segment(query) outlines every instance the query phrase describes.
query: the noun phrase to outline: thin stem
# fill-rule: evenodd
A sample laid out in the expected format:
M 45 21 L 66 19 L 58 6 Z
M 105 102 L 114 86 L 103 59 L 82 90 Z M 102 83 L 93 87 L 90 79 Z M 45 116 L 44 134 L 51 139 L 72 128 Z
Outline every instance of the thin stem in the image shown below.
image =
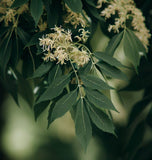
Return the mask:
M 70 58 L 69 60 L 70 62 L 73 70 L 75 74 L 77 81 L 78 86 L 80 95 L 82 99 L 84 98 L 82 93 L 81 88 L 82 84 L 81 86 L 77 72 L 74 67 L 74 66 Z

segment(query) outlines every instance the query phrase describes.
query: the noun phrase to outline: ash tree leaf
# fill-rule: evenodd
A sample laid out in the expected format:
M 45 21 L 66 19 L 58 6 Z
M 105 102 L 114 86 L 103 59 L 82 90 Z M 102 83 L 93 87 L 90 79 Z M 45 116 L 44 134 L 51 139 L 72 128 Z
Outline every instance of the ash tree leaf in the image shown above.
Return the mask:
M 60 1 L 52 0 L 52 2 L 47 1 L 43 1 L 45 8 L 47 12 L 47 18 L 48 26 L 52 28 L 56 25 L 57 25 L 60 17 L 60 12 L 62 8 Z
M 30 11 L 33 18 L 35 22 L 35 26 L 37 26 L 38 23 L 41 15 L 42 15 L 43 11 L 43 4 L 42 0 L 31 0 L 30 7 Z
M 64 75 L 59 77 L 50 85 L 49 86 L 46 90 L 40 97 L 37 102 L 37 104 L 43 101 L 50 100 L 51 100 L 61 94 L 66 85 L 69 83 L 70 79 L 70 74 L 66 74 L 68 75 Z
M 106 132 L 110 133 L 115 134 L 114 129 L 115 129 L 113 124 L 111 120 L 110 119 L 107 114 L 106 114 L 102 111 L 98 109 L 88 102 L 86 102 L 86 105 L 91 119 L 94 124 L 100 129 L 105 132 Z
M 6 71 L 7 66 L 11 56 L 12 46 L 12 41 L 11 34 L 9 34 L 9 36 L 3 40 L 0 44 L 0 73 L 1 71 L 2 75 L 0 75 L 5 77 Z
M 89 4 L 91 6 L 96 8 L 97 7 L 95 3 L 93 2 L 95 1 L 89 0 L 85 0 L 87 4 Z
M 33 107 L 34 101 L 34 96 L 32 87 L 29 81 L 24 79 L 21 74 L 17 71 L 15 71 L 15 73 L 18 79 L 18 89 L 20 94 L 23 98 L 25 101 L 26 99 L 26 101 L 30 107 Z
M 48 106 L 50 102 L 51 101 L 46 101 L 42 102 L 38 104 L 34 105 L 34 112 L 35 120 L 37 120 L 37 119 L 41 114 Z
M 25 47 L 29 47 L 35 45 L 39 43 L 39 38 L 40 38 L 47 32 L 39 32 L 35 34 L 34 34 L 28 42 Z
M 95 52 L 94 55 L 99 59 L 107 63 L 112 66 L 117 67 L 126 67 L 123 65 L 116 59 L 106 53 L 100 52 Z
M 10 64 L 12 68 L 15 68 L 18 63 L 19 60 L 22 54 L 23 50 L 22 49 L 22 45 L 17 35 L 15 33 L 15 35 L 12 40 L 12 51 L 10 59 Z
M 36 78 L 41 77 L 48 72 L 49 72 L 50 68 L 51 70 L 52 64 L 53 63 L 49 62 L 47 63 L 42 63 L 35 71 L 32 77 L 32 78 Z
M 82 4 L 81 0 L 64 0 L 64 1 L 73 12 L 77 12 L 78 13 L 82 12 Z
M 93 90 L 88 90 L 87 88 L 86 93 L 87 98 L 92 104 L 96 105 L 94 106 L 101 110 L 105 109 L 117 111 L 111 101 L 104 95 L 100 92 Z
M 95 19 L 100 21 L 101 22 L 105 22 L 104 18 L 100 16 L 100 13 L 99 13 L 97 8 L 92 6 L 93 5 L 86 5 L 86 8 L 88 12 L 88 15 L 92 17 L 92 19 Z
M 79 69 L 79 75 L 84 75 L 82 74 L 90 73 L 90 72 L 92 68 L 92 64 L 90 60 L 87 64 Z
M 76 107 L 75 123 L 75 127 L 76 135 L 78 138 L 84 149 L 86 150 L 88 144 L 92 136 L 92 128 L 90 120 L 84 104 L 84 100 L 83 99 L 79 99 L 79 100 Z
M 126 75 L 119 69 L 106 63 L 102 62 L 103 63 L 99 62 L 96 64 L 101 70 L 101 72 L 102 72 L 107 76 L 112 78 L 119 79 L 126 81 L 128 81 L 128 79 Z
M 50 106 L 49 108 L 47 120 L 48 120 L 48 125 L 47 127 L 48 129 L 51 123 L 51 121 L 50 121 L 52 116 L 52 112 L 55 105 L 55 102 L 53 101 Z
M 58 101 L 57 102 L 54 107 L 52 111 L 51 120 L 49 120 L 51 124 L 55 119 L 56 119 L 62 116 L 68 111 L 69 111 L 72 106 L 76 103 L 77 97 L 77 90 L 75 90 L 65 95 Z
M 15 0 L 12 5 L 11 8 L 14 8 L 19 7 L 24 4 L 28 2 L 30 0 Z
M 144 135 L 146 127 L 145 126 L 145 122 L 143 121 L 139 123 L 134 130 L 131 136 L 129 142 L 128 140 L 128 144 L 126 148 L 126 152 L 128 152 L 128 159 L 132 159 L 134 156 L 136 152 L 143 140 L 145 133 Z
M 17 33 L 20 39 L 25 46 L 29 41 L 30 37 L 30 35 L 26 32 L 20 27 L 17 27 Z
M 18 88 L 17 80 L 13 77 L 15 76 L 12 75 L 7 75 L 6 80 L 1 79 L 3 77 L 0 77 L 0 84 L 1 82 L 2 84 L 6 89 L 7 90 L 9 91 L 14 100 L 19 107 L 18 96 L 18 92 L 17 94 Z
M 61 64 L 56 64 L 50 71 L 48 75 L 48 83 L 50 84 L 54 81 L 59 77 L 62 75 L 62 71 L 60 65 Z
M 134 105 L 129 117 L 128 124 L 129 125 L 131 125 L 143 111 L 148 105 L 152 100 L 152 96 L 148 96 L 144 97 L 141 101 L 138 102 Z
M 145 48 L 144 48 L 142 43 L 140 42 L 136 36 L 131 30 L 128 29 L 124 30 L 124 33 L 122 41 L 123 43 L 124 52 L 126 56 L 134 66 L 137 71 L 137 67 L 139 66 L 140 60 L 140 52 L 145 52 Z
M 152 128 L 152 105 L 151 103 L 151 108 L 146 119 L 147 124 Z
M 120 32 L 120 33 L 116 35 L 113 37 L 112 38 L 109 42 L 107 48 L 106 46 L 105 53 L 106 53 L 111 56 L 113 56 L 122 39 L 123 37 L 123 32 Z
M 81 75 L 80 77 L 82 81 L 84 86 L 94 89 L 101 90 L 112 89 L 112 87 L 111 87 L 102 80 L 99 78 L 92 75 Z
M 143 44 L 134 33 L 132 30 L 128 29 L 127 30 L 128 33 L 132 39 L 132 41 L 133 39 L 135 43 L 135 47 L 138 48 L 139 52 L 144 52 L 145 54 L 146 50 Z

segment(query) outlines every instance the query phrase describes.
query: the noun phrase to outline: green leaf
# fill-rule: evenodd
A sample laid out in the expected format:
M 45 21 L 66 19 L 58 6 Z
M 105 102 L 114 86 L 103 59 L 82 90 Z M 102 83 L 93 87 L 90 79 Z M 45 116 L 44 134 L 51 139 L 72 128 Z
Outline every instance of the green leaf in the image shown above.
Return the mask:
M 105 62 L 100 63 L 102 62 L 98 62 L 96 65 L 101 69 L 101 73 L 102 72 L 107 76 L 112 78 L 119 79 L 123 80 L 128 81 L 128 79 L 126 75 L 117 68 L 108 64 L 104 63 Z
M 134 33 L 133 31 L 127 28 L 127 31 L 128 33 L 131 38 L 135 43 L 134 43 L 136 48 L 138 48 L 139 52 L 143 52 L 146 53 L 146 50 L 143 44 Z
M 69 83 L 70 79 L 70 74 L 66 75 L 65 75 L 58 78 L 50 85 L 47 89 L 40 97 L 37 102 L 38 103 L 43 102 L 41 101 L 51 100 L 56 97 L 60 94 L 61 94 L 66 85 Z
M 150 140 L 148 141 L 141 146 L 136 153 L 132 160 L 151 160 L 152 156 L 152 141 Z M 151 2 L 150 0 L 149 2 Z
M 62 71 L 60 65 L 61 64 L 56 64 L 51 70 L 49 73 L 48 78 L 48 83 L 50 84 L 54 81 L 59 77 L 62 75 Z
M 94 55 L 99 59 L 111 65 L 111 66 L 118 67 L 126 67 L 123 65 L 116 59 L 106 53 L 100 52 L 95 52 Z
M 15 68 L 18 63 L 19 60 L 23 52 L 22 45 L 17 35 L 15 33 L 15 35 L 12 40 L 13 40 L 12 43 L 12 51 L 10 60 L 10 64 L 12 68 Z
M 94 89 L 100 90 L 111 89 L 111 87 L 104 82 L 104 81 L 99 78 L 92 75 L 81 75 L 80 77 L 84 85 L 84 86 Z
M 12 48 L 12 44 L 11 33 L 10 33 L 7 38 L 4 39 L 0 44 L 0 72 L 2 72 L 2 75 L 0 75 L 5 77 L 7 65 L 10 59 L 11 55 Z
M 50 102 L 51 101 L 44 101 L 46 102 L 42 102 L 38 104 L 34 105 L 34 110 L 35 120 L 37 120 L 37 119 L 40 115 L 48 106 Z
M 94 18 L 102 22 L 106 21 L 104 20 L 102 16 L 101 18 L 99 11 L 98 13 L 98 9 L 92 6 L 88 5 L 86 7 L 89 12 L 89 13 L 92 17 L 92 20 L 94 20 Z
M 14 8 L 19 7 L 24 4 L 28 2 L 30 0 L 15 0 L 12 5 L 11 8 Z
M 145 52 L 145 49 L 142 47 L 140 46 L 143 46 L 135 35 L 131 30 L 127 29 L 123 31 L 125 32 L 124 33 L 122 41 L 123 43 L 124 52 L 126 56 L 134 66 L 137 71 L 137 68 L 140 62 L 140 57 L 139 53 L 141 52 Z
M 115 134 L 114 129 L 115 129 L 113 124 L 111 120 L 109 119 L 108 115 L 107 115 L 103 112 L 101 110 L 97 109 L 92 105 L 88 102 L 86 102 L 86 105 L 90 116 L 93 123 L 100 129 L 105 132 L 106 132 L 110 133 Z
M 25 47 L 29 47 L 34 45 L 39 44 L 39 38 L 40 38 L 46 33 L 44 32 L 37 32 L 39 33 L 34 34 L 28 42 Z
M 152 128 L 152 105 L 151 103 L 151 108 L 146 119 L 147 124 Z
M 88 99 L 91 103 L 95 105 L 95 107 L 98 107 L 96 108 L 103 110 L 101 109 L 105 109 L 117 111 L 112 103 L 106 96 L 99 92 L 98 91 L 90 90 L 87 89 L 86 91 L 86 95 Z
M 57 102 L 54 107 L 52 113 L 51 119 L 50 122 L 52 122 L 56 119 L 62 116 L 68 111 L 69 111 L 72 106 L 76 103 L 77 97 L 77 90 L 75 90 L 65 95 L 58 101 Z
M 85 66 L 81 67 L 80 67 L 78 71 L 79 75 L 84 75 L 82 74 L 90 73 L 90 72 L 92 68 L 92 62 L 90 60 Z
M 106 48 L 105 53 L 106 53 L 111 56 L 113 56 L 122 39 L 123 37 L 123 32 L 120 32 L 120 33 L 116 35 L 113 37 L 112 38 L 109 42 L 107 47 Z
M 133 132 L 126 148 L 126 152 L 128 153 L 128 159 L 132 159 L 132 158 L 135 154 L 136 152 L 143 140 L 145 131 L 145 122 L 143 121 L 139 123 L 134 130 L 134 132 Z
M 6 89 L 7 90 L 8 90 L 11 95 L 18 106 L 19 106 L 18 97 L 18 86 L 17 81 L 12 74 L 11 75 L 7 75 L 6 79 L 5 80 L 1 80 L 1 76 L 0 78 L 0 82 Z
M 131 125 L 143 111 L 152 100 L 152 96 L 148 96 L 144 97 L 141 101 L 138 102 L 134 105 L 129 117 L 128 124 L 129 125 Z
M 28 42 L 30 38 L 30 35 L 26 32 L 20 27 L 17 27 L 17 33 L 20 39 L 25 46 Z
M 145 76 L 140 75 L 142 76 L 135 76 L 131 79 L 129 85 L 124 88 L 120 90 L 122 91 L 136 91 L 147 88 L 151 86 L 152 86 L 152 80 L 151 82 L 152 78 L 152 75 L 150 74 L 146 74 Z M 149 72 L 150 73 L 150 71 L 148 71 L 144 73 L 148 73 Z M 149 70 L 148 67 L 147 69 Z
M 92 129 L 89 117 L 87 113 L 86 108 L 85 108 L 83 99 L 80 99 L 77 104 L 76 109 L 75 125 L 75 128 L 76 134 L 80 142 L 85 150 L 86 150 L 88 144 L 92 136 Z
M 78 13 L 82 12 L 82 4 L 81 0 L 64 0 L 64 1 L 73 12 L 77 12 Z
M 55 105 L 55 102 L 54 102 L 52 103 L 51 104 L 49 110 L 48 116 L 47 121 L 48 119 L 48 124 L 47 128 L 49 128 L 50 123 L 51 125 L 51 121 L 50 121 L 52 116 L 52 112 Z
M 24 79 L 21 74 L 17 71 L 15 71 L 15 73 L 18 79 L 18 86 L 19 92 L 20 94 L 23 98 L 28 104 L 30 107 L 33 107 L 34 101 L 34 96 L 32 87 L 29 81 Z
M 50 62 L 46 63 L 42 63 L 35 71 L 32 77 L 32 78 L 36 78 L 41 77 L 45 74 L 51 69 L 52 65 L 52 63 Z
M 49 1 L 45 1 L 44 3 L 47 13 L 47 19 L 48 25 L 51 29 L 52 28 L 56 25 L 58 25 L 58 22 L 60 17 L 60 13 L 62 9 L 62 7 L 60 1 L 58 1 L 54 0 L 54 2 L 53 0 L 51 4 Z
M 95 8 L 97 7 L 93 0 L 85 0 L 86 2 L 86 3 Z
M 43 12 L 43 4 L 42 0 L 31 0 L 30 7 L 31 14 L 35 22 L 35 26 L 37 26 L 38 23 L 41 16 Z

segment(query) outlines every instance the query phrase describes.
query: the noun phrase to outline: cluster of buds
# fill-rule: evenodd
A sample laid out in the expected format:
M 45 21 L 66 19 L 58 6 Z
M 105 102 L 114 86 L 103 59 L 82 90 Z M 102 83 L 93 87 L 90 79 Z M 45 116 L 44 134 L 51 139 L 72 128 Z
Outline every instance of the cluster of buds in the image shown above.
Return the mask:
M 67 31 L 60 27 L 55 26 L 55 28 L 51 29 L 55 32 L 46 35 L 41 38 L 39 38 L 40 42 L 39 45 L 42 46 L 43 51 L 45 56 L 43 57 L 44 61 L 57 61 L 57 63 L 64 64 L 68 61 L 70 60 L 71 62 L 76 64 L 79 66 L 83 66 L 83 65 L 88 63 L 89 59 L 90 59 L 88 50 L 80 44 L 75 42 L 75 44 L 72 39 L 72 34 L 70 30 L 67 30 Z M 82 39 L 82 36 L 86 41 L 86 37 L 84 36 L 88 36 L 87 34 L 85 35 L 77 36 L 76 38 Z M 86 32 L 82 32 L 82 34 L 84 33 Z
M 145 23 L 144 24 L 145 19 L 142 14 L 142 12 L 138 9 L 137 9 L 133 0 L 99 0 L 98 3 L 98 7 L 103 5 L 101 4 L 103 3 L 107 3 L 108 6 L 101 12 L 101 16 L 103 16 L 107 19 L 111 17 L 113 15 L 118 15 L 118 16 L 115 20 L 114 24 L 109 25 L 109 29 L 108 27 L 109 33 L 112 30 L 117 33 L 119 32 L 120 28 L 126 28 L 127 26 L 127 22 L 130 21 L 135 34 L 141 41 L 145 47 L 146 49 L 149 44 L 148 40 L 150 37 L 151 36 L 148 29 L 146 28 Z
M 0 22 L 4 21 L 5 26 L 8 26 L 10 22 L 11 23 L 15 24 L 16 23 L 16 19 L 15 16 L 18 15 L 19 15 L 28 10 L 28 5 L 26 4 L 22 5 L 20 8 L 16 9 L 18 10 L 10 8 L 14 1 L 15 0 L 3 0 L 1 1 L 0 2 L 0 14 L 2 14 L 2 16 L 0 18 Z

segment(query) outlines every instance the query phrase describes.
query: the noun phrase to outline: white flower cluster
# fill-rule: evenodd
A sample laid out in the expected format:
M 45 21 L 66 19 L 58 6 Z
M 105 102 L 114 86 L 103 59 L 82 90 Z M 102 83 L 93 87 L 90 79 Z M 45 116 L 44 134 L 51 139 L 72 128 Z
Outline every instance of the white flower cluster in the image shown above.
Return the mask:
M 83 11 L 83 15 L 80 13 L 76 13 L 72 11 L 71 10 L 66 4 L 65 6 L 67 14 L 65 15 L 64 20 L 65 23 L 69 23 L 73 25 L 75 29 L 76 27 L 77 29 L 78 24 L 79 25 L 83 28 L 86 28 L 84 27 L 88 26 L 89 17 L 87 15 L 83 9 L 82 13 Z
M 67 30 L 67 31 L 60 27 L 55 26 L 55 28 L 51 29 L 55 32 L 46 35 L 41 38 L 39 38 L 40 42 L 39 45 L 42 46 L 44 53 L 44 61 L 57 61 L 57 63 L 65 64 L 66 62 L 70 60 L 72 63 L 76 63 L 78 66 L 82 66 L 88 62 L 90 58 L 89 55 L 88 50 L 80 44 L 78 43 L 74 43 L 72 40 L 72 34 L 70 30 Z M 84 36 L 83 34 L 81 38 L 81 35 L 79 38 L 81 39 L 82 37 L 86 40 L 85 34 Z M 82 32 L 82 34 L 84 33 L 86 32 Z
M 8 26 L 10 21 L 11 22 L 12 22 L 14 25 L 16 21 L 15 16 L 18 14 L 19 15 L 28 10 L 28 5 L 26 4 L 23 5 L 19 8 L 17 10 L 10 8 L 14 1 L 15 0 L 4 0 L 0 1 L 0 14 L 2 14 L 2 16 L 0 18 L 0 22 L 4 21 L 6 27 L 7 26 Z
M 134 32 L 144 45 L 147 49 L 147 47 L 149 44 L 148 40 L 151 36 L 148 29 L 146 28 L 145 23 L 144 24 L 145 19 L 142 14 L 142 12 L 138 9 L 137 9 L 133 0 L 99 0 L 98 2 L 98 6 L 102 6 L 102 3 L 107 3 L 108 6 L 101 12 L 101 16 L 103 16 L 107 19 L 111 17 L 113 15 L 117 15 L 118 13 L 118 16 L 115 20 L 114 24 L 109 25 L 109 29 L 108 27 L 109 32 L 111 32 L 111 30 L 118 33 L 120 28 L 126 28 L 127 26 L 127 21 L 130 21 L 133 28 Z

